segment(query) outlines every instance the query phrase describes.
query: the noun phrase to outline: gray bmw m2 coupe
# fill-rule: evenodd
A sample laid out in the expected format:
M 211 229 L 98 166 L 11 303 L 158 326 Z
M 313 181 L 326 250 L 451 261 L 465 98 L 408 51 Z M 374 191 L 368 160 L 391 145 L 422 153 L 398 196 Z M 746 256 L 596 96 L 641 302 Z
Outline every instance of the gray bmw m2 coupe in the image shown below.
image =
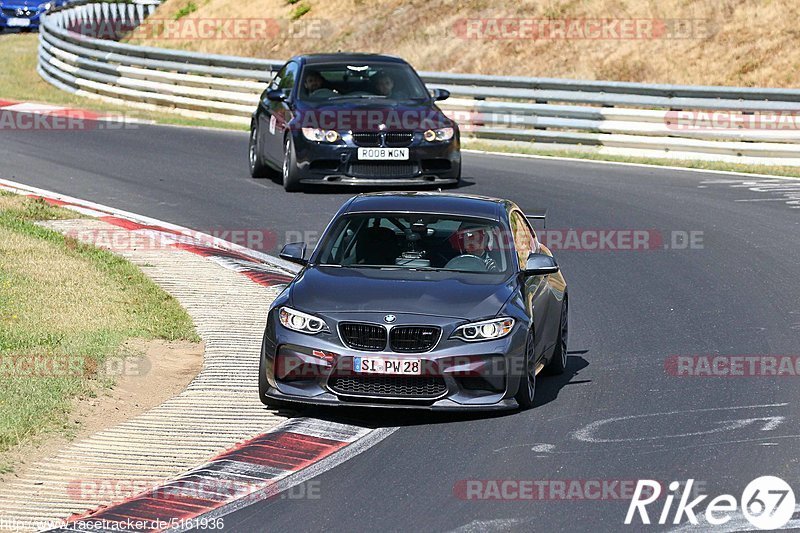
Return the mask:
M 343 406 L 412 407 L 436 410 L 529 408 L 533 405 L 536 379 L 539 372 L 562 374 L 567 363 L 568 301 L 566 282 L 552 253 L 539 242 L 526 214 L 511 201 L 486 197 L 439 193 L 407 192 L 362 194 L 347 201 L 334 216 L 314 250 L 308 255 L 305 243 L 286 244 L 280 256 L 304 267 L 270 307 L 262 346 L 258 390 L 263 403 L 275 407 L 294 402 Z

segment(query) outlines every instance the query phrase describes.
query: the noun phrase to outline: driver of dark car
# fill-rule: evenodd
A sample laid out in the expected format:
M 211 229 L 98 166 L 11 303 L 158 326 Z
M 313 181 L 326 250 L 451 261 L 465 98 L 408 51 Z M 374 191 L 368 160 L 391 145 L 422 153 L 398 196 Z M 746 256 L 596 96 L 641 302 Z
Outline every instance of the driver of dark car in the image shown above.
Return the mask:
M 315 71 L 310 71 L 305 75 L 303 84 L 307 94 L 311 95 L 313 93 L 318 90 L 325 88 L 325 80 L 319 72 Z
M 375 88 L 378 94 L 387 97 L 391 96 L 394 88 L 394 82 L 393 78 L 389 75 L 385 73 L 381 73 L 376 77 L 375 82 Z

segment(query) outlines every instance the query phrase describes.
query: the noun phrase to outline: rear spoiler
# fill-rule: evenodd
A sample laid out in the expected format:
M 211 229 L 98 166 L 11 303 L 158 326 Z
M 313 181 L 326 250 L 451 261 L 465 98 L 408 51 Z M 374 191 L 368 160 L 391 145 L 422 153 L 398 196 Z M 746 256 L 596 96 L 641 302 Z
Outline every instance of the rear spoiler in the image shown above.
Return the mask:
M 525 212 L 525 217 L 530 221 L 537 220 L 541 220 L 545 229 L 546 226 L 547 209 L 533 209 Z

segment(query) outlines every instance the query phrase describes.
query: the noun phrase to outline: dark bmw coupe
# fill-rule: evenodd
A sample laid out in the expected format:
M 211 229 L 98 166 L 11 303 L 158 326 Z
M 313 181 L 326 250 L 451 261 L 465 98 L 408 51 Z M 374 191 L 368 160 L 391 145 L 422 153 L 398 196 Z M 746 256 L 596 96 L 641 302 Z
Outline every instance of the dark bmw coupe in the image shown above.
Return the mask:
M 449 93 L 441 88 L 430 93 L 413 68 L 399 57 L 371 54 L 326 54 L 297 56 L 284 65 L 264 92 L 252 117 L 249 147 L 250 172 L 253 177 L 267 177 L 273 173 L 280 176 L 286 191 L 297 191 L 307 184 L 420 185 L 457 185 L 461 174 L 460 138 L 457 124 L 444 115 L 434 102 L 448 98 Z
M 511 201 L 485 197 L 426 192 L 363 194 L 348 200 L 333 218 L 313 252 L 307 255 L 305 243 L 286 244 L 280 256 L 304 267 L 273 303 L 267 317 L 259 371 L 259 393 L 263 403 L 276 407 L 288 402 L 339 405 L 416 407 L 430 409 L 488 409 L 527 408 L 533 405 L 536 376 L 542 371 L 562 374 L 567 363 L 568 303 L 566 283 L 551 252 L 537 240 L 536 234 L 524 213 Z

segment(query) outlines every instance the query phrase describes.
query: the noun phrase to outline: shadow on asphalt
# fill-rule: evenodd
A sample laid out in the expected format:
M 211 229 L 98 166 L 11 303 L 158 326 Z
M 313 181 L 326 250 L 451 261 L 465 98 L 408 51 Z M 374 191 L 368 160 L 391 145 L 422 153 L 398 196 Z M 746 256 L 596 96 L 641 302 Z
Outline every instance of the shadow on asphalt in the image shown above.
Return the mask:
M 454 423 L 513 416 L 520 412 L 516 410 L 473 412 L 466 411 L 432 412 L 415 409 L 388 408 L 328 407 L 317 406 L 297 411 L 298 415 L 334 422 L 359 425 L 370 428 L 428 425 Z M 589 362 L 580 355 L 588 354 L 588 350 L 568 351 L 569 356 L 565 372 L 561 375 L 551 376 L 540 375 L 537 382 L 534 410 L 556 399 L 562 388 L 569 385 L 590 383 L 590 380 L 574 380 L 581 370 L 589 366 Z
M 346 185 L 328 185 L 308 186 L 300 194 L 316 195 L 333 194 L 349 194 L 354 195 L 363 193 L 378 192 L 403 191 L 436 191 L 441 189 L 442 192 L 447 192 L 460 191 L 476 184 L 475 179 L 465 178 L 462 177 L 460 184 L 456 187 L 450 186 L 440 187 L 422 184 L 403 186 L 382 186 Z M 276 178 L 271 180 L 262 180 L 265 182 L 274 183 L 280 185 L 280 179 Z
M 579 356 L 588 353 L 588 350 L 579 350 L 575 351 L 568 351 L 569 357 L 567 361 L 567 365 L 564 373 L 560 375 L 550 376 L 544 376 L 544 379 L 537 379 L 534 409 L 542 406 L 555 400 L 562 388 L 568 385 L 574 385 L 590 383 L 592 380 L 577 380 L 573 379 L 578 375 L 580 371 L 589 366 L 589 361 Z

